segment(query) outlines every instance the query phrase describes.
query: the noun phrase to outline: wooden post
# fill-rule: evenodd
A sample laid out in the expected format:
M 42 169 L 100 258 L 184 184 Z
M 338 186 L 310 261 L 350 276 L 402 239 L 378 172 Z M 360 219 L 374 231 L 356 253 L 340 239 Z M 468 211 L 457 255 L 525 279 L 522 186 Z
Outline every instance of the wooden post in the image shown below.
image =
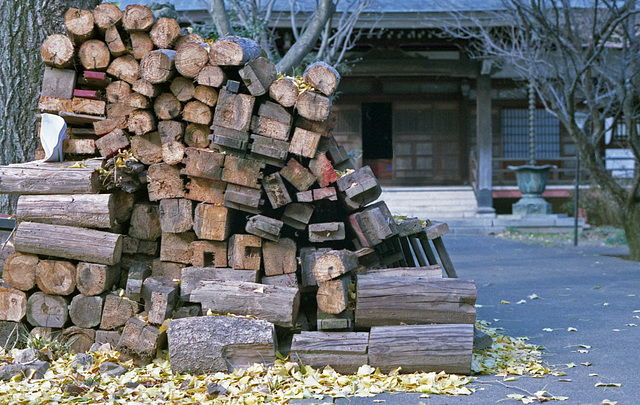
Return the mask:
M 149 323 L 159 325 L 163 323 L 165 319 L 170 318 L 173 311 L 176 305 L 179 293 L 179 283 L 162 277 L 149 277 L 143 282 L 142 293 L 142 297 L 145 303 L 145 309 L 148 313 L 148 319 Z
M 492 108 L 491 95 L 491 79 L 490 75 L 480 75 L 477 80 L 477 136 L 478 168 L 478 213 L 483 214 L 495 214 L 495 209 L 493 208 L 492 187 L 492 118 L 491 110 Z

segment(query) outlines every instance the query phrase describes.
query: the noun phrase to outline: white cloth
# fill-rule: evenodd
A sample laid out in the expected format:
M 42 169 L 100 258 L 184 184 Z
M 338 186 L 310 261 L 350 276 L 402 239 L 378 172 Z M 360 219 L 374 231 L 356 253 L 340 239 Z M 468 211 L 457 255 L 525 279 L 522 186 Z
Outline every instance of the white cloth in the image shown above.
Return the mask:
M 43 113 L 41 119 L 40 138 L 42 146 L 45 152 L 45 157 L 44 161 L 49 162 L 63 161 L 63 149 L 62 142 L 67 138 L 66 123 L 64 119 L 58 115 Z

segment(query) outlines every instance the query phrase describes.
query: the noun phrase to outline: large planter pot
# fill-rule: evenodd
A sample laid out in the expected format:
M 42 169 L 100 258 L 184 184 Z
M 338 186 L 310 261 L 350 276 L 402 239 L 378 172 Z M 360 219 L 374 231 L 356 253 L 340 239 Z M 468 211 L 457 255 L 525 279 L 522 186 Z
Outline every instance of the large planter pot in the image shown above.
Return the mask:
M 541 196 L 546 187 L 549 171 L 557 167 L 553 165 L 544 165 L 540 166 L 530 165 L 523 165 L 521 166 L 508 166 L 509 169 L 515 171 L 518 187 L 522 194 L 522 198 L 512 206 L 513 214 L 526 216 L 527 215 L 543 215 L 552 213 L 551 204 L 545 201 Z

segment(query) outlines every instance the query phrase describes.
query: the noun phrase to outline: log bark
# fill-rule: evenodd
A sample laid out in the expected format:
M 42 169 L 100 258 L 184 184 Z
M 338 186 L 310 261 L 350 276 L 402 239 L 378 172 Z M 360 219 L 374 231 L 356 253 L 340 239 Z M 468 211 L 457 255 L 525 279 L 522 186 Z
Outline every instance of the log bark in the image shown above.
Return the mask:
M 125 325 L 128 320 L 139 313 L 138 303 L 127 298 L 112 294 L 110 294 L 105 297 L 103 309 L 101 318 L 100 329 L 113 330 L 120 328 Z
M 161 49 L 159 50 L 151 51 L 140 60 L 140 76 L 151 83 L 156 84 L 167 82 L 172 77 L 174 69 L 174 60 L 176 52 L 173 50 Z
M 373 327 L 370 332 L 368 353 L 369 357 L 369 364 L 385 373 L 400 367 L 403 373 L 424 372 L 440 372 L 471 375 L 471 369 L 474 329 L 473 325 L 457 325 L 424 325 Z
M 331 96 L 334 93 L 338 86 L 340 81 L 340 76 L 335 68 L 322 61 L 318 61 L 309 65 L 305 70 L 303 74 L 303 80 L 309 85 L 327 96 Z
M 76 285 L 79 291 L 85 296 L 96 296 L 108 291 L 119 281 L 121 271 L 120 266 L 116 265 L 111 266 L 102 264 L 81 262 L 77 266 L 75 275 Z
M 209 58 L 209 54 L 202 44 L 198 43 L 190 42 L 182 45 L 176 48 L 175 65 L 178 72 L 183 76 L 190 78 L 196 78 L 202 69 L 207 63 Z
M 69 316 L 73 324 L 81 328 L 92 328 L 97 326 L 100 324 L 104 301 L 104 297 L 98 296 L 86 296 L 78 293 L 71 301 L 69 308 Z
M 153 25 L 154 19 L 152 11 L 147 6 L 138 4 L 130 4 L 125 9 L 122 19 L 123 24 L 125 29 L 129 31 L 149 31 Z
M 119 7 L 112 3 L 101 3 L 96 6 L 93 11 L 93 17 L 96 25 L 99 29 L 104 30 L 121 22 L 123 14 Z
M 16 231 L 14 239 L 14 243 L 17 250 L 30 253 L 54 256 L 70 259 L 110 265 L 116 264 L 120 259 L 122 247 L 122 235 L 114 234 L 100 231 L 60 225 L 42 224 L 31 222 L 21 222 Z
M 0 193 L 28 195 L 37 194 L 93 194 L 99 192 L 100 186 L 97 171 L 93 168 L 68 168 L 71 163 L 46 163 L 30 162 L 21 164 L 14 164 L 6 166 L 0 166 Z
M 87 70 L 94 70 L 101 71 L 106 70 L 109 64 L 111 55 L 107 44 L 100 40 L 90 40 L 83 43 L 78 50 L 78 56 L 83 67 Z
M 35 278 L 38 288 L 46 294 L 66 296 L 74 292 L 76 287 L 76 266 L 71 262 L 59 260 L 40 260 L 37 266 Z
M 154 45 L 148 33 L 140 31 L 135 31 L 130 33 L 130 37 L 132 49 L 132 54 L 135 59 L 140 60 L 150 53 L 154 49 Z
M 68 319 L 68 301 L 64 297 L 55 295 L 49 295 L 42 292 L 36 292 L 30 296 L 26 304 L 26 316 L 27 320 L 32 326 L 36 326 L 52 328 L 60 328 L 64 327 Z
M 24 291 L 28 291 L 35 287 L 35 276 L 39 259 L 37 255 L 18 252 L 14 252 L 6 259 L 3 267 L 2 276 L 5 282 L 11 287 Z
M 215 313 L 231 313 L 239 315 L 251 315 L 283 327 L 292 327 L 296 321 L 299 308 L 300 298 L 298 290 L 294 288 L 280 287 L 247 282 L 217 281 L 203 281 L 191 294 L 190 302 L 201 302 L 204 313 L 210 309 Z
M 216 41 L 211 47 L 209 54 L 211 64 L 221 66 L 242 66 L 255 59 L 261 55 L 261 50 L 258 44 L 251 39 L 238 37 L 226 37 Z
M 94 36 L 95 30 L 95 23 L 92 11 L 74 8 L 70 8 L 66 13 L 64 18 L 64 22 L 67 34 L 75 44 L 80 44 Z
M 20 290 L 0 285 L 0 321 L 5 321 L 20 322 L 24 317 L 27 312 L 28 303 L 26 294 Z
M 196 77 L 197 84 L 218 88 L 222 86 L 225 82 L 227 78 L 226 74 L 219 66 L 207 64 L 199 71 Z
M 107 69 L 107 73 L 117 78 L 125 81 L 130 84 L 132 84 L 140 78 L 140 66 L 137 60 L 133 56 L 129 55 L 124 55 L 117 58 L 112 61 Z
M 333 250 L 324 254 L 317 258 L 313 266 L 313 273 L 315 278 L 319 283 L 331 280 L 356 269 L 357 267 L 357 256 L 352 252 L 345 249 L 343 250 Z
M 363 327 L 405 324 L 454 323 L 475 323 L 476 311 L 474 306 L 477 294 L 474 282 L 457 279 L 383 276 L 377 275 L 358 275 L 357 285 L 356 312 L 356 326 Z
M 191 200 L 183 199 L 162 199 L 159 206 L 161 228 L 163 232 L 178 233 L 186 232 L 192 229 L 194 224 L 193 217 L 193 203 Z
M 178 23 L 175 19 L 163 17 L 157 20 L 153 25 L 149 33 L 149 35 L 153 43 L 157 48 L 164 49 L 170 48 L 173 46 L 180 35 L 180 27 Z
M 78 194 L 76 195 L 22 195 L 18 200 L 16 215 L 17 221 L 27 221 L 51 224 L 91 228 L 110 228 L 116 225 L 115 210 L 115 203 L 112 194 Z
M 319 369 L 329 366 L 340 373 L 347 374 L 355 374 L 362 365 L 368 364 L 368 349 L 369 333 L 365 332 L 317 332 L 303 331 L 302 333 L 294 335 L 291 346 L 291 360 Z

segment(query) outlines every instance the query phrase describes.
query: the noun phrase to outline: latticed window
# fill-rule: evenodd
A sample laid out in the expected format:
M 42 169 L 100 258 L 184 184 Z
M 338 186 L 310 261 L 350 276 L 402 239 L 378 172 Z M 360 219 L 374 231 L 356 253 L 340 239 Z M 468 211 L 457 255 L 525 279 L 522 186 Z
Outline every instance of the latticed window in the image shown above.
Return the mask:
M 529 109 L 503 109 L 501 113 L 502 143 L 503 157 L 515 159 L 529 159 Z M 554 159 L 560 157 L 560 129 L 559 120 L 544 109 L 538 109 L 534 111 L 535 153 L 535 159 Z

